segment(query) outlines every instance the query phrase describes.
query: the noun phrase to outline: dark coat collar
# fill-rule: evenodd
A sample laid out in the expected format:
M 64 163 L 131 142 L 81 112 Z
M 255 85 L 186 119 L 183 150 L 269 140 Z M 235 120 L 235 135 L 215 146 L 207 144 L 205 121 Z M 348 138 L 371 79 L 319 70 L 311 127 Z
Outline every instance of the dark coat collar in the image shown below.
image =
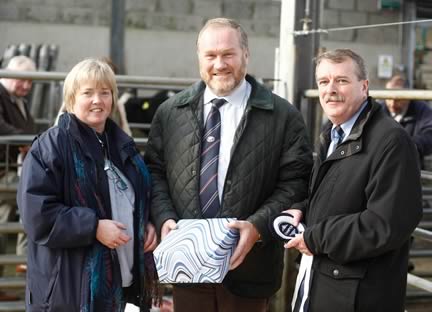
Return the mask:
M 99 146 L 95 131 L 90 127 L 78 119 L 74 114 L 63 113 L 59 120 L 59 126 L 65 128 L 78 143 L 83 147 L 91 147 L 89 148 L 84 148 L 84 150 L 92 150 L 92 146 Z M 110 145 L 117 150 L 120 151 L 120 156 L 123 163 L 129 155 L 127 151 L 127 146 L 134 146 L 133 139 L 121 130 L 111 119 L 107 119 L 105 129 Z
M 7 90 L 3 84 L 1 82 L 0 85 L 0 95 L 7 95 L 9 98 L 10 96 Z
M 368 97 L 366 106 L 361 113 L 357 119 L 349 135 L 345 141 L 337 148 L 338 153 L 334 153 L 328 158 L 329 160 L 341 158 L 350 156 L 362 150 L 362 136 L 365 126 L 368 122 L 375 114 L 381 110 L 381 106 L 377 103 L 370 97 Z M 328 148 L 330 141 L 330 132 L 332 127 L 332 123 L 328 122 L 324 127 L 323 131 L 320 136 L 320 144 L 319 155 L 322 160 L 326 159 L 327 148 Z

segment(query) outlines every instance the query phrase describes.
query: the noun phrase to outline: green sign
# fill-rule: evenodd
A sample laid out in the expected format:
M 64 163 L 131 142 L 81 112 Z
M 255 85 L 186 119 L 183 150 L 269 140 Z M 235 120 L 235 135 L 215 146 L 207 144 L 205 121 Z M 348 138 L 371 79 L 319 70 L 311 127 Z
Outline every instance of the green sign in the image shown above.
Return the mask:
M 402 0 L 379 0 L 378 3 L 378 8 L 381 9 L 400 9 Z

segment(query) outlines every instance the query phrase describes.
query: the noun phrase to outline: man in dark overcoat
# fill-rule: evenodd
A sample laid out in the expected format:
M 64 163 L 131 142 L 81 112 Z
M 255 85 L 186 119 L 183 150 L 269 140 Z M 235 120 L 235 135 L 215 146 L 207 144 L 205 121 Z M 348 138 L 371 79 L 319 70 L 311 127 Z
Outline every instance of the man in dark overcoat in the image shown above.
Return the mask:
M 293 311 L 322 311 L 403 312 L 407 277 L 409 238 L 422 216 L 420 174 L 417 150 L 408 133 L 388 116 L 383 111 L 368 95 L 368 81 L 364 61 L 359 55 L 347 48 L 322 53 L 316 60 L 316 77 L 321 105 L 329 121 L 320 137 L 320 144 L 309 187 L 309 201 L 299 210 L 289 209 L 297 221 L 303 220 L 306 224 L 305 231 L 286 244 L 285 248 L 295 248 L 303 254 L 293 300 Z

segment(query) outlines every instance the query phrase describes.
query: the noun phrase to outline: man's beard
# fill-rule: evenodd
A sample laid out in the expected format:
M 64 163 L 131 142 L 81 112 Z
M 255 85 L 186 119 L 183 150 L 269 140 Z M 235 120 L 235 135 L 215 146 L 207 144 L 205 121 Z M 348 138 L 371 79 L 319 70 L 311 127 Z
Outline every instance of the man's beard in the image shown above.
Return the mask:
M 201 76 L 204 81 L 215 94 L 219 96 L 225 96 L 229 94 L 240 85 L 246 74 L 246 65 L 244 59 L 242 65 L 238 72 L 231 71 L 231 75 L 222 80 L 214 79 L 214 77 L 206 71 L 200 70 Z

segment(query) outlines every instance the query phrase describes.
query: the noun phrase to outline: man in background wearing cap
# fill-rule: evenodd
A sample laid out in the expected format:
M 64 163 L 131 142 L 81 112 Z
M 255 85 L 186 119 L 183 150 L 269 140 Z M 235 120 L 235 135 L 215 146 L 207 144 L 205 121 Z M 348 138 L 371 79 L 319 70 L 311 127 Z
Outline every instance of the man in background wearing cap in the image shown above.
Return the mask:
M 427 102 L 415 100 L 397 99 L 387 99 L 383 105 L 383 108 L 386 113 L 394 118 L 409 134 L 413 140 L 417 148 L 419 155 L 422 169 L 425 169 L 424 158 L 426 156 L 432 154 L 432 110 Z M 387 82 L 386 87 L 388 89 L 405 89 L 406 81 L 404 77 L 400 75 L 395 75 Z

